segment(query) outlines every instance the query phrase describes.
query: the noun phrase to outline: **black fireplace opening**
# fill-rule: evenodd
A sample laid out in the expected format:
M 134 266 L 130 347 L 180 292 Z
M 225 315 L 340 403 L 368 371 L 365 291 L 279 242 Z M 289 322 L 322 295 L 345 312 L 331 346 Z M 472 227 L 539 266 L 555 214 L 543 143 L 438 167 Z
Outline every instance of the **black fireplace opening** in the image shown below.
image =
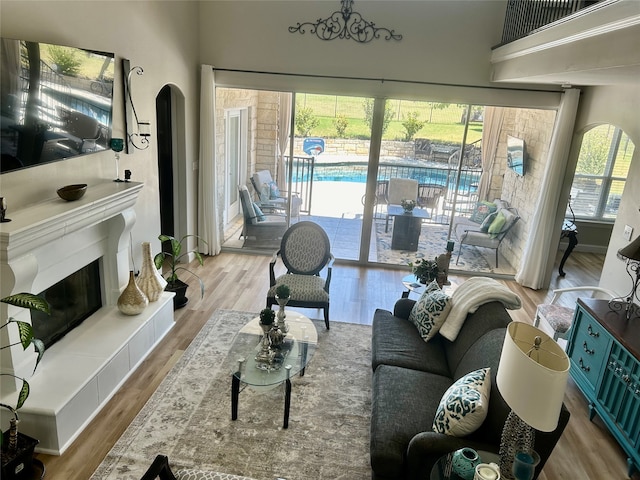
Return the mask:
M 37 295 L 43 298 L 49 303 L 51 315 L 41 312 L 31 312 L 32 325 L 34 330 L 34 336 L 43 341 L 46 348 L 52 345 L 102 307 L 102 301 L 99 260 L 96 260 Z

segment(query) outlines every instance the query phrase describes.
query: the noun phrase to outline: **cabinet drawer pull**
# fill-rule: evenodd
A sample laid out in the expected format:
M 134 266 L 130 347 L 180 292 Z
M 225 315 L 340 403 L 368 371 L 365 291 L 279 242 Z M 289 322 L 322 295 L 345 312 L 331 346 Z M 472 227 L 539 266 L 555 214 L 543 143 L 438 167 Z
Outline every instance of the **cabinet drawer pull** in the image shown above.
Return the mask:
M 629 384 L 631 380 L 629 375 L 627 374 L 626 374 L 622 376 L 622 380 L 626 383 Z
M 599 332 L 594 332 L 591 325 L 589 325 L 587 329 L 589 335 L 593 337 L 598 338 L 599 336 Z
M 585 366 L 583 362 L 582 358 L 579 359 L 579 364 L 580 368 L 586 372 L 588 372 L 590 371 L 590 367 L 589 366 Z
M 583 348 L 586 353 L 590 355 L 593 355 L 595 352 L 595 350 L 590 350 L 587 345 L 587 343 L 585 340 L 583 343 Z

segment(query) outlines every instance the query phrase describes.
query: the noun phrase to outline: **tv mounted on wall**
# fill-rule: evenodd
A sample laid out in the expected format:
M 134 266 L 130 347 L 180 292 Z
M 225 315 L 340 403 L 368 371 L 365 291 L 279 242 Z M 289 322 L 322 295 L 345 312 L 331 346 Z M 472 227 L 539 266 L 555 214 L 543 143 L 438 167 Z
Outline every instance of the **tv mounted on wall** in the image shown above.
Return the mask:
M 525 143 L 523 139 L 507 135 L 507 166 L 517 174 L 523 176 L 525 172 L 526 152 Z
M 114 54 L 16 39 L 0 38 L 0 108 L 1 148 L 0 173 L 6 172 L 107 149 L 111 138 L 113 97 Z

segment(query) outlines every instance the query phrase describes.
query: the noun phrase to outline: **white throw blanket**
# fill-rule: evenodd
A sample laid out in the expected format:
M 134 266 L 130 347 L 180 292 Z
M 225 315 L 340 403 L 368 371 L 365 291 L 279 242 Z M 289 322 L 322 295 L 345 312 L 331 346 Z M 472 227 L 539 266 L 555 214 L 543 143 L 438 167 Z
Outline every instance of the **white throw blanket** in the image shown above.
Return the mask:
M 473 313 L 483 304 L 494 301 L 499 301 L 508 309 L 520 309 L 522 305 L 521 298 L 505 286 L 492 278 L 484 277 L 472 277 L 460 285 L 453 293 L 451 297 L 451 308 L 439 332 L 443 336 L 451 341 L 455 340 L 465 320 L 468 313 Z

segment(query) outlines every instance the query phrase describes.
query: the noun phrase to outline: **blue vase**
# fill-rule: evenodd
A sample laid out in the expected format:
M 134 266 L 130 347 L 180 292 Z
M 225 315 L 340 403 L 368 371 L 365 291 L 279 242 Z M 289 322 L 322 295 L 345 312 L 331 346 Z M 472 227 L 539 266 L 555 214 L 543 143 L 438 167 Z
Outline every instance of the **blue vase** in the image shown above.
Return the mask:
M 452 469 L 454 473 L 464 480 L 473 480 L 476 466 L 480 463 L 480 458 L 477 452 L 471 448 L 465 447 L 454 452 L 452 458 Z

